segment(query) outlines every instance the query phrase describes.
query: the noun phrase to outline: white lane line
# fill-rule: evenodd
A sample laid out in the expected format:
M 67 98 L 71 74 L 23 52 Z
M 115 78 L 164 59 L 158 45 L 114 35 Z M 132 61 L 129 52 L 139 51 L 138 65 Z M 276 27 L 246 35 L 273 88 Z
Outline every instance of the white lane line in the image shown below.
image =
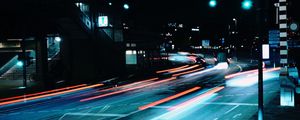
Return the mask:
M 242 116 L 242 113 L 240 113 L 235 115 L 234 114 L 233 119 L 234 119 L 240 116 Z
M 68 113 L 65 113 L 65 114 L 58 119 L 58 120 L 62 120 L 66 115 Z
M 258 104 L 248 103 L 233 103 L 219 102 L 214 102 L 210 103 L 203 103 L 201 104 L 206 104 L 219 105 L 236 105 L 249 106 L 258 106 Z
M 127 114 L 124 116 L 120 116 L 114 119 L 110 119 L 112 120 L 116 120 L 129 116 L 141 111 L 142 110 L 137 110 L 132 112 L 128 114 Z
M 240 106 L 238 105 L 235 106 L 229 110 L 224 113 L 227 114 L 232 111 L 238 107 Z
M 101 114 L 87 113 L 67 113 L 63 115 L 59 120 L 60 120 L 64 117 L 68 115 L 75 116 L 88 116 L 103 117 L 123 117 L 128 115 L 126 114 Z
M 199 104 L 210 105 L 223 105 L 236 106 L 234 107 L 241 106 L 259 106 L 257 104 L 245 103 L 227 103 L 223 102 L 225 103 L 221 102 L 215 102 L 213 103 L 201 103 Z M 150 108 L 154 109 L 156 108 L 157 109 L 167 109 L 172 107 L 174 106 L 154 106 Z
M 98 113 L 104 112 L 105 111 L 109 108 L 111 107 L 108 105 L 107 105 L 105 106 L 101 109 L 100 110 Z

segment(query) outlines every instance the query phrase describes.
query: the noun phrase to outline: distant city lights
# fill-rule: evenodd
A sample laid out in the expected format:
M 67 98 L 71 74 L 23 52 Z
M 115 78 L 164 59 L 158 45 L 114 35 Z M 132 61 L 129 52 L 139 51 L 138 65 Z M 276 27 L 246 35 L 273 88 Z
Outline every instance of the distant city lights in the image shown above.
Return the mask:
M 61 42 L 61 37 L 55 37 L 54 40 L 58 42 Z

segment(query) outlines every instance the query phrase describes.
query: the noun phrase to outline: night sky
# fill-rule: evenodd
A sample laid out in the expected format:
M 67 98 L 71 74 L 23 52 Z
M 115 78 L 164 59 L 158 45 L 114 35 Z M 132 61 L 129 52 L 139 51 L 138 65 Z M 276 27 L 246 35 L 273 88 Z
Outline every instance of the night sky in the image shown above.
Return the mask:
M 136 25 L 143 26 L 156 30 L 160 29 L 159 27 L 169 22 L 177 22 L 189 25 L 199 25 L 204 32 L 205 30 L 205 34 L 219 34 L 223 32 L 227 29 L 228 24 L 232 24 L 232 19 L 237 18 L 240 31 L 246 34 L 251 33 L 255 31 L 255 11 L 254 9 L 246 11 L 241 8 L 241 0 L 217 0 L 218 4 L 216 8 L 211 8 L 207 5 L 209 0 L 136 0 L 131 5 L 133 6 L 130 12 L 131 13 L 129 17 L 135 19 Z M 299 0 L 290 0 L 290 8 L 289 15 L 293 17 L 293 19 L 299 20 L 299 15 L 294 11 L 299 11 L 300 9 L 295 6 L 299 5 Z M 269 9 L 268 14 L 271 19 L 269 19 L 269 24 L 275 28 L 278 27 L 273 25 L 275 21 L 275 7 L 273 7 L 274 2 L 276 2 L 279 0 L 270 0 Z M 254 8 L 256 5 L 254 2 Z

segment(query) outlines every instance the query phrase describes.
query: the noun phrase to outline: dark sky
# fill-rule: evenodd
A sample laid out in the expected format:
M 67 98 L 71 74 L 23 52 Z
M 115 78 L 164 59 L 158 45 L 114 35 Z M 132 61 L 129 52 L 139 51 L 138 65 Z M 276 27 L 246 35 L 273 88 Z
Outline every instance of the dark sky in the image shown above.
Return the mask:
M 135 0 L 132 4 L 131 15 L 133 15 L 129 17 L 135 18 L 135 22 L 140 25 L 145 26 L 151 27 L 155 29 L 160 26 L 169 22 L 175 21 L 180 22 L 186 24 L 196 25 L 200 25 L 201 29 L 208 32 L 221 32 L 225 30 L 228 25 L 232 23 L 232 18 L 238 18 L 238 24 L 240 29 L 246 32 L 250 32 L 254 30 L 255 22 L 255 10 L 253 9 L 248 11 L 242 10 L 241 5 L 241 0 L 217 0 L 219 5 L 215 8 L 211 8 L 207 5 L 209 0 Z M 288 13 L 295 18 L 298 14 L 294 11 L 300 11 L 298 7 L 299 3 L 299 0 L 289 0 L 292 10 Z M 275 12 L 275 8 L 273 6 L 274 2 L 279 0 L 269 0 L 270 2 L 269 6 L 270 6 L 268 14 L 271 19 L 269 23 L 273 24 L 275 20 L 274 16 Z M 256 5 L 254 1 L 254 8 Z

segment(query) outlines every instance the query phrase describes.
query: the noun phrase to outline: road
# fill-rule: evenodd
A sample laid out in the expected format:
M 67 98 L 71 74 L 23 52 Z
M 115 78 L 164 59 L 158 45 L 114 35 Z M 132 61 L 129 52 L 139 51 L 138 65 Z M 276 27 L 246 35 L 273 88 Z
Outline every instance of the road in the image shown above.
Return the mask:
M 61 95 L 52 96 L 31 100 L 27 102 L 21 102 L 0 106 L 0 119 L 3 120 L 81 120 L 112 120 L 116 119 L 127 120 L 159 120 L 163 119 L 178 120 L 224 120 L 229 119 L 246 120 L 251 118 L 257 112 L 257 76 L 256 71 L 252 71 L 238 74 L 233 74 L 226 77 L 225 83 L 221 84 L 208 84 L 207 81 L 219 80 L 222 79 L 223 70 L 211 68 L 206 69 L 188 70 L 193 72 L 167 78 L 152 78 L 129 84 L 111 88 L 107 88 L 101 85 L 80 90 Z M 264 76 L 264 98 L 266 104 L 279 92 L 278 69 L 266 69 Z

